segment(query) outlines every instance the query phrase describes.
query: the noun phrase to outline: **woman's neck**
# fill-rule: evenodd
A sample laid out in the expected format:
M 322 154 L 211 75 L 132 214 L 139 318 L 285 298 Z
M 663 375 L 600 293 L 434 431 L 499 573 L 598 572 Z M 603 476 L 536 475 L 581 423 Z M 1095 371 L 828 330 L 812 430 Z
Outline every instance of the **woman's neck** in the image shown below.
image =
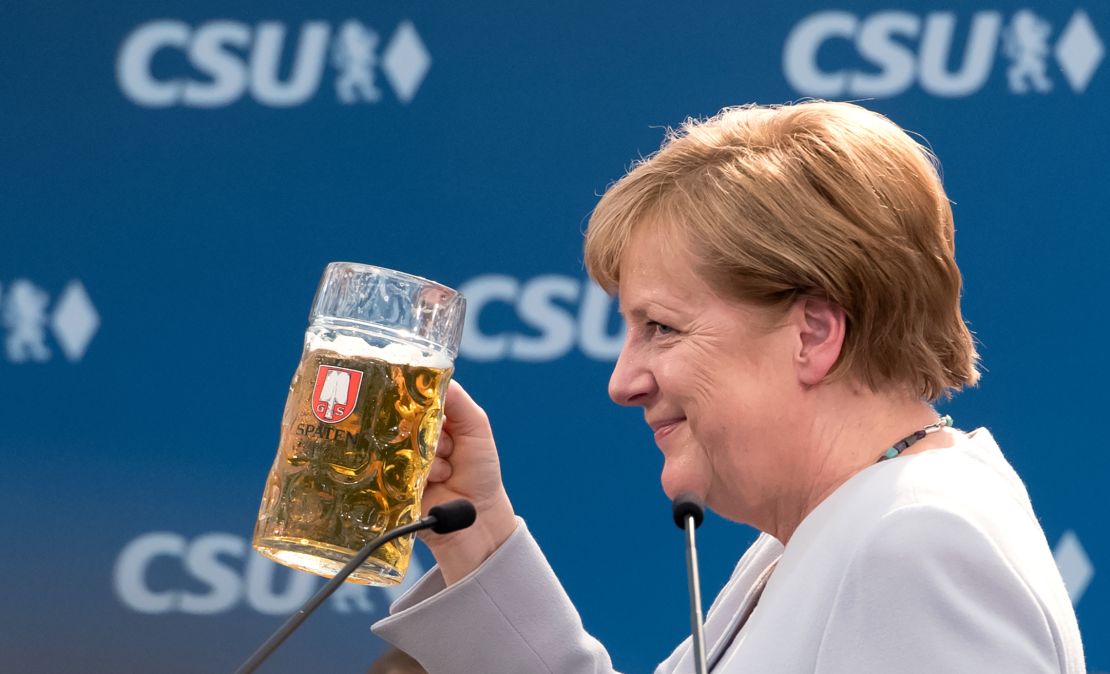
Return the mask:
M 769 533 L 784 544 L 788 542 L 801 521 L 839 487 L 860 471 L 876 463 L 883 451 L 908 435 L 937 421 L 938 415 L 928 403 L 903 395 L 875 392 L 845 383 L 829 384 L 815 393 L 812 423 L 807 425 L 808 437 L 800 439 L 797 478 L 791 481 Z M 955 435 L 948 433 L 936 433 L 925 437 L 906 450 L 905 455 L 952 444 Z

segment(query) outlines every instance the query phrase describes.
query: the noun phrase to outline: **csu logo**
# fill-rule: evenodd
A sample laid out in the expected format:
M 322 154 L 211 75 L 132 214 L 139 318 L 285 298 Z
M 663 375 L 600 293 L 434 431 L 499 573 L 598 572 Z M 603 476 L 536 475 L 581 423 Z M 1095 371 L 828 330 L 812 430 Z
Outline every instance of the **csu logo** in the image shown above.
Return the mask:
M 43 362 L 51 360 L 53 354 L 47 343 L 48 327 L 68 360 L 77 361 L 82 359 L 90 342 L 100 326 L 100 317 L 82 283 L 75 279 L 70 281 L 55 301 L 51 310 L 49 293 L 29 280 L 20 278 L 0 287 L 0 322 L 6 330 L 3 340 L 3 350 L 8 360 L 14 363 Z
M 337 99 L 344 104 L 379 101 L 383 93 L 376 79 L 379 68 L 402 104 L 411 101 L 430 67 L 431 59 L 412 22 L 403 21 L 385 42 L 378 33 L 352 18 L 334 29 L 328 22 L 310 21 L 302 25 L 294 38 L 282 22 L 266 21 L 253 26 L 233 20 L 210 21 L 195 28 L 181 21 L 162 20 L 145 23 L 131 32 L 122 43 L 117 57 L 117 79 L 124 94 L 136 104 L 146 107 L 182 106 L 208 108 L 230 105 L 246 95 L 265 106 L 280 107 L 298 106 L 317 94 L 329 63 L 335 71 L 334 86 Z M 291 54 L 291 63 L 283 63 L 284 54 Z
M 501 274 L 489 274 L 476 277 L 462 284 L 458 290 L 467 297 L 468 308 L 459 355 L 474 361 L 497 361 L 548 362 L 564 357 L 576 349 L 590 359 L 606 362 L 617 360 L 624 339 L 625 324 L 617 312 L 616 302 L 594 283 L 578 278 L 555 274 L 543 275 L 524 280 Z
M 321 578 L 281 566 L 251 551 L 249 541 L 239 536 L 221 532 L 209 532 L 190 539 L 174 532 L 154 531 L 143 534 L 126 544 L 116 559 L 112 578 L 116 596 L 125 607 L 138 613 L 211 615 L 246 608 L 267 615 L 289 614 L 311 597 L 321 585 Z M 414 554 L 402 585 L 382 588 L 346 583 L 327 602 L 333 609 L 342 613 L 360 612 L 386 614 L 389 603 L 408 590 L 425 572 L 418 556 Z
M 1083 93 L 1103 58 L 1104 47 L 1087 13 L 1077 9 L 1058 33 L 1052 23 L 1027 8 L 1008 16 L 996 11 L 979 11 L 970 17 L 970 22 L 961 22 L 954 12 L 931 12 L 923 16 L 908 11 L 882 11 L 863 17 L 844 11 L 820 11 L 801 20 L 785 39 L 783 62 L 785 76 L 793 88 L 806 95 L 831 98 L 844 96 L 887 97 L 899 95 L 916 83 L 929 94 L 945 97 L 964 97 L 979 91 L 989 79 L 999 53 L 1009 62 L 1006 68 L 1007 86 L 1013 94 L 1049 93 L 1055 86 L 1050 56 L 1073 92 Z M 842 60 L 845 48 L 854 56 L 854 67 Z

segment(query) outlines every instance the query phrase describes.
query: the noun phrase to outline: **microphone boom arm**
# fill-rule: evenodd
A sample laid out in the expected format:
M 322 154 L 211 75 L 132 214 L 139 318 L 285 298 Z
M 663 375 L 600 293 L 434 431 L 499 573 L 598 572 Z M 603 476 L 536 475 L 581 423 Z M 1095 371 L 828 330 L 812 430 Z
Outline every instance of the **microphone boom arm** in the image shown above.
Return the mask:
M 308 616 L 339 588 L 346 579 L 379 547 L 399 537 L 421 530 L 430 528 L 437 533 L 446 533 L 467 527 L 475 521 L 475 509 L 468 501 L 457 500 L 432 508 L 427 516 L 407 525 L 389 531 L 368 543 L 338 572 L 294 614 L 245 662 L 236 670 L 235 674 L 250 674 L 298 628 Z
M 707 670 L 699 577 L 695 541 L 695 530 L 704 520 L 704 507 L 698 497 L 690 493 L 681 493 L 674 499 L 672 509 L 673 518 L 677 526 L 684 530 L 686 541 L 686 556 L 690 602 L 691 635 L 695 670 L 696 674 L 707 674 Z
M 707 671 L 699 576 L 694 531 L 696 527 L 694 515 L 687 515 L 685 524 L 686 544 L 686 556 L 691 607 L 691 629 L 694 655 L 695 671 L 699 674 L 706 674 Z

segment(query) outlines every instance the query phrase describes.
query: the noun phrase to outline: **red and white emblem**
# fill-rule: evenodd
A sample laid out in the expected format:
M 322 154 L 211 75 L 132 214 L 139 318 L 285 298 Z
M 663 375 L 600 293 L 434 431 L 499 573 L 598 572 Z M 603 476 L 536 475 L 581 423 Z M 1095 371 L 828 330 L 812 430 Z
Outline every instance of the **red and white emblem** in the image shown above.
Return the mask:
M 320 365 L 315 382 L 312 403 L 312 410 L 317 419 L 326 423 L 337 423 L 349 417 L 355 408 L 363 375 L 362 371 L 326 365 Z

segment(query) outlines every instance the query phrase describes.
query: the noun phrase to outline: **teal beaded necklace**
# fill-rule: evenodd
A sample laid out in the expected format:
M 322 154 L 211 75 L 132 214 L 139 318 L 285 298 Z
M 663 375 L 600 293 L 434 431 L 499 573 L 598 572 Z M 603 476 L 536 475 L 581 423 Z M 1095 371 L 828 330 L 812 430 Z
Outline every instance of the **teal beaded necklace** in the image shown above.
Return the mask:
M 936 432 L 945 427 L 951 427 L 953 422 L 951 416 L 947 415 L 943 415 L 938 421 L 925 427 L 902 439 L 886 450 L 882 454 L 878 459 L 876 463 L 897 457 L 909 447 L 929 434 Z

